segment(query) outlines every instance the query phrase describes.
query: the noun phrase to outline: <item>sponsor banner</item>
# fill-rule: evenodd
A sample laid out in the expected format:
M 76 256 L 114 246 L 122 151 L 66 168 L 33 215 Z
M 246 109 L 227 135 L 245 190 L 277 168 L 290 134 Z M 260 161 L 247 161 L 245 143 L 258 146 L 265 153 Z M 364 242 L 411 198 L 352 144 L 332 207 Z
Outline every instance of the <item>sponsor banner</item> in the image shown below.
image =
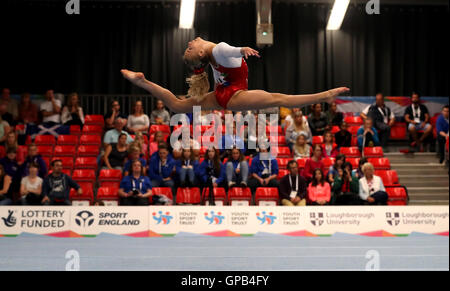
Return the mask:
M 107 233 L 144 237 L 176 234 L 182 232 L 220 236 L 251 235 L 259 232 L 300 236 L 329 235 L 339 232 L 354 234 L 382 235 L 397 234 L 408 234 L 415 232 L 434 234 L 449 232 L 449 206 L 376 206 L 320 207 L 316 206 L 302 207 L 251 207 L 228 206 L 219 207 L 197 206 L 152 206 L 148 207 L 0 207 L 0 235 L 15 235 L 25 232 L 61 236 L 91 235 Z

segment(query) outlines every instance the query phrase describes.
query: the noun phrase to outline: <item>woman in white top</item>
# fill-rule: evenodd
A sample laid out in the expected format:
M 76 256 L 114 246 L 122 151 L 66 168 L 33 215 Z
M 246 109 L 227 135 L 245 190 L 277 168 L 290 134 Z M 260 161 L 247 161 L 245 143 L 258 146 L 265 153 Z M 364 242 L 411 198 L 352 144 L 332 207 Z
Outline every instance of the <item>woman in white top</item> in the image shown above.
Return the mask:
M 307 143 L 306 136 L 304 133 L 300 133 L 302 134 L 299 134 L 293 147 L 294 159 L 294 160 L 303 159 L 307 159 L 311 157 L 311 146 Z
M 64 125 L 78 125 L 83 126 L 85 120 L 84 119 L 84 115 L 83 110 L 81 106 L 79 106 L 79 101 L 78 94 L 76 93 L 71 93 L 70 95 L 69 93 L 67 105 L 63 107 L 61 115 L 61 120 Z
M 42 187 L 43 179 L 38 176 L 39 170 L 39 165 L 33 162 L 28 165 L 29 175 L 23 178 L 21 182 L 20 194 L 23 205 L 41 205 L 44 197 L 42 195 Z
M 308 124 L 303 117 L 303 115 L 302 111 L 298 111 L 294 114 L 294 118 L 293 123 L 289 125 L 289 126 L 286 130 L 286 142 L 292 151 L 294 145 L 298 136 L 301 134 L 305 135 L 306 139 L 308 143 L 312 143 L 312 136 L 311 131 Z
M 378 176 L 374 176 L 374 166 L 370 163 L 365 163 L 362 168 L 362 172 L 364 173 L 364 177 L 359 180 L 359 195 L 362 200 L 366 203 L 372 205 L 387 205 L 388 195 L 385 191 L 385 187 L 384 187 L 382 179 Z
M 147 115 L 143 113 L 143 108 L 142 101 L 136 101 L 134 107 L 134 112 L 133 114 L 128 116 L 127 128 L 130 133 L 134 133 L 141 132 L 144 134 L 148 132 L 150 124 L 150 120 L 148 116 Z

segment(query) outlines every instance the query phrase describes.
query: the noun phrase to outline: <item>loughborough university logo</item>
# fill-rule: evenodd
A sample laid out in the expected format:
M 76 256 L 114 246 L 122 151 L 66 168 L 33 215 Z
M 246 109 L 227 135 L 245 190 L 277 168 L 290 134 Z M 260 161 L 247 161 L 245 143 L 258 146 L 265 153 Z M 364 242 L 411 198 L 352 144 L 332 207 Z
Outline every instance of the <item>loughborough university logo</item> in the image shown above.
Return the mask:
M 319 226 L 323 225 L 324 221 L 324 214 L 320 212 L 314 213 L 316 212 L 311 212 L 310 215 L 310 222 L 315 226 Z
M 386 212 L 386 220 L 388 224 L 392 226 L 396 226 L 400 224 L 400 214 L 397 212 Z
M 87 211 L 81 211 L 76 215 L 75 220 L 76 224 L 81 227 L 85 227 L 90 226 L 94 223 L 94 216 L 91 212 Z

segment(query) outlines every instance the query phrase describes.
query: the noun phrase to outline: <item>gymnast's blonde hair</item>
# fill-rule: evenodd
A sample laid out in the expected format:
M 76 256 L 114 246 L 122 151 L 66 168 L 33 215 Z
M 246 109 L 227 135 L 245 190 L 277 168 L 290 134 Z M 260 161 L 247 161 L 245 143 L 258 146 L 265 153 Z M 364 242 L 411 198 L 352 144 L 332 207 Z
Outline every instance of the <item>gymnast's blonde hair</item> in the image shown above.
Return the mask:
M 210 85 L 207 72 L 204 71 L 209 62 L 207 58 L 201 59 L 202 58 L 194 59 L 190 59 L 184 58 L 185 63 L 194 71 L 194 74 L 187 78 L 186 77 L 186 81 L 189 85 L 188 94 L 189 97 L 193 98 L 198 102 L 202 102 L 205 98 L 210 89 Z

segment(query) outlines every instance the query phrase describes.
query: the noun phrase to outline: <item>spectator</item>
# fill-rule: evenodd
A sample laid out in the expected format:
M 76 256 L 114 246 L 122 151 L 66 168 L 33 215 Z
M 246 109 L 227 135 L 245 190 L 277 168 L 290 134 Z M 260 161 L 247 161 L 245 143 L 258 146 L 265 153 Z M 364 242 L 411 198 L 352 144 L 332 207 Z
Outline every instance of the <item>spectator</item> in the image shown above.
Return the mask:
M 170 116 L 169 112 L 165 109 L 164 104 L 161 100 L 157 100 L 156 103 L 156 109 L 151 112 L 151 118 L 150 123 L 153 125 L 170 125 Z
M 249 186 L 251 190 L 254 198 L 257 187 L 268 187 L 279 188 L 279 183 L 277 179 L 279 171 L 278 163 L 276 159 L 271 156 L 270 152 L 270 148 L 268 149 L 264 146 L 259 146 L 259 153 L 253 158 L 251 167 L 250 168 L 250 173 L 251 177 L 249 181 Z
M 194 187 L 196 180 L 196 174 L 198 171 L 199 164 L 197 160 L 195 160 L 194 152 L 189 148 L 185 148 L 182 152 L 182 158 L 176 161 L 176 172 L 178 176 L 180 184 L 180 187 L 184 188 L 185 187 Z
M 295 145 L 293 146 L 294 160 L 302 159 L 306 159 L 311 157 L 312 150 L 311 146 L 307 143 L 307 139 L 306 134 L 302 133 L 297 136 L 297 137 Z
M 7 88 L 3 88 L 2 91 L 1 101 L 4 102 L 5 102 L 7 108 L 7 112 L 9 112 L 12 116 L 14 120 L 18 117 L 18 102 L 14 99 L 11 98 L 10 94 L 10 90 Z
M 162 131 L 156 131 L 154 135 L 154 141 L 150 143 L 149 149 L 150 153 L 150 157 L 151 156 L 156 152 L 158 151 L 158 147 L 159 143 L 164 142 L 164 136 Z
M 348 131 L 348 124 L 344 121 L 343 121 L 340 126 L 340 131 L 335 134 L 335 141 L 339 149 L 342 147 L 351 147 L 352 138 L 352 134 Z
M 73 125 L 78 125 L 83 128 L 84 122 L 84 117 L 83 110 L 81 106 L 79 106 L 79 101 L 78 94 L 76 93 L 71 93 L 68 97 L 67 105 L 63 107 L 61 116 L 61 120 L 63 124 L 68 126 Z
M 104 117 L 106 130 L 107 129 L 111 129 L 115 127 L 114 123 L 116 119 L 120 119 L 124 120 L 124 124 L 128 123 L 127 122 L 127 116 L 121 112 L 120 111 L 120 103 L 116 100 L 115 100 L 111 102 L 111 108 Z
M 30 93 L 24 93 L 21 97 L 21 99 L 19 105 L 18 121 L 23 123 L 26 124 L 38 124 L 39 121 L 38 108 L 31 100 L 31 96 Z
M 333 201 L 332 204 L 341 205 L 360 205 L 359 190 L 359 181 L 357 177 L 352 176 L 352 165 L 349 163 L 345 163 L 342 168 L 338 168 L 338 173 L 335 177 L 332 183 Z
M 123 171 L 124 165 L 127 159 L 128 155 L 127 134 L 123 133 L 119 135 L 118 143 L 109 144 L 106 148 L 104 158 L 105 165 L 104 169 L 118 169 Z
M 303 114 L 301 111 L 297 111 L 294 116 L 294 118 L 293 123 L 289 125 L 286 130 L 286 142 L 289 147 L 292 151 L 294 143 L 296 142 L 297 137 L 301 134 L 305 135 L 307 142 L 310 143 L 312 142 L 312 134 L 307 122 L 303 119 Z
M 63 165 L 61 160 L 55 160 L 51 162 L 52 173 L 47 176 L 44 180 L 42 188 L 43 196 L 42 204 L 49 205 L 71 205 L 70 196 L 70 190 L 74 188 L 79 196 L 83 194 L 82 188 L 66 174 L 62 173 Z
M 420 97 L 418 93 L 413 92 L 411 97 L 412 105 L 406 108 L 404 116 L 405 120 L 408 124 L 408 130 L 413 140 L 411 147 L 415 149 L 419 148 L 422 152 L 424 150 L 423 143 L 426 139 L 432 132 L 432 127 L 430 123 L 429 124 L 430 118 L 429 111 L 425 105 L 421 104 Z M 418 132 L 421 131 L 425 131 L 419 139 Z
M 372 147 L 379 146 L 380 144 L 378 135 L 377 131 L 373 126 L 373 121 L 370 117 L 366 118 L 363 125 L 361 126 L 357 132 L 358 146 L 361 152 L 364 148 L 368 147 Z
M 299 108 L 292 108 L 289 113 L 285 118 L 283 124 L 282 122 L 282 127 L 283 129 L 287 129 L 294 121 L 295 117 L 295 114 L 302 110 Z M 308 123 L 306 118 L 303 114 L 303 111 L 302 113 L 304 122 Z
M 324 170 L 324 165 L 322 161 L 323 151 L 321 146 L 320 145 L 317 145 L 313 146 L 313 153 L 312 157 L 307 160 L 305 164 L 305 167 L 302 174 L 304 178 L 308 181 L 311 181 L 313 178 L 314 170 L 316 169 L 320 169 L 323 174 Z
M 150 159 L 149 166 L 149 176 L 151 181 L 152 187 L 169 187 L 172 189 L 172 193 L 176 193 L 175 190 L 175 183 L 171 177 L 175 167 L 175 162 L 169 153 L 168 148 L 166 144 L 160 144 L 157 154 L 153 155 Z
M 191 148 L 193 152 L 196 159 L 198 159 L 200 151 L 201 146 L 199 141 L 194 140 L 187 132 L 187 136 L 189 137 L 188 143 L 184 144 L 182 139 L 182 135 L 179 135 L 178 139 L 173 145 L 172 150 L 172 154 L 174 159 L 180 159 L 182 156 L 182 150 L 185 148 Z
M 15 119 L 12 114 L 7 111 L 8 110 L 7 108 L 8 104 L 6 101 L 0 100 L 0 116 L 2 120 L 7 122 L 9 126 L 13 127 L 17 124 L 16 123 Z
M 233 135 L 230 135 L 226 133 L 222 136 L 222 140 L 221 159 L 223 160 L 226 158 L 231 159 L 232 153 L 232 149 L 235 148 L 241 151 L 242 154 L 245 154 L 246 150 L 245 146 L 245 142 L 237 133 L 237 129 L 235 125 L 233 128 Z
M 356 178 L 360 179 L 364 177 L 364 174 L 362 170 L 363 165 L 368 162 L 368 159 L 366 157 L 362 157 L 359 162 L 358 168 L 353 170 L 352 172 L 352 176 L 356 177 Z
M 280 113 L 280 108 L 278 107 L 270 107 L 272 108 L 261 109 L 263 110 L 258 110 L 258 114 L 263 114 L 267 116 L 266 121 L 266 125 L 269 126 L 278 126 L 279 119 L 278 117 Z M 277 118 L 273 121 L 270 119 L 270 115 L 273 114 L 277 116 Z
M 11 148 L 18 148 L 18 143 L 16 133 L 14 131 L 10 131 L 7 135 L 5 143 L 5 147 L 6 149 Z
M 377 129 L 380 140 L 380 143 L 386 152 L 386 147 L 390 137 L 391 128 L 395 123 L 395 116 L 391 109 L 385 105 L 384 99 L 384 95 L 381 93 L 377 93 L 376 98 L 376 103 L 365 108 L 361 114 L 361 117 L 365 120 L 369 117 L 373 120 L 375 129 Z
M 118 143 L 118 139 L 119 137 L 122 133 L 127 135 L 127 144 L 129 144 L 134 141 L 133 140 L 129 134 L 125 131 L 123 129 L 125 125 L 123 120 L 119 118 L 114 121 L 114 128 L 106 132 L 104 136 L 103 142 L 105 146 L 105 147 L 110 144 L 117 143 Z
M 46 101 L 40 104 L 40 111 L 42 112 L 43 118 L 43 123 L 49 126 L 52 126 L 56 124 L 60 124 L 61 122 L 61 115 L 60 117 L 61 109 L 61 101 L 55 98 L 54 91 L 52 90 L 47 90 L 45 94 Z
M 44 160 L 40 154 L 38 154 L 37 146 L 33 143 L 28 145 L 28 152 L 24 162 L 21 166 L 21 177 L 24 177 L 29 175 L 28 169 L 30 164 L 34 164 L 38 165 L 38 176 L 43 179 L 47 174 L 47 170 L 48 172 L 47 166 Z
M 328 173 L 328 180 L 331 184 L 333 183 L 335 178 L 338 174 L 338 170 L 343 168 L 344 163 L 346 162 L 346 158 L 345 155 L 340 154 L 336 156 L 336 159 L 334 165 L 330 166 Z
M 340 126 L 343 121 L 344 117 L 342 113 L 337 111 L 337 106 L 336 102 L 332 102 L 330 105 L 329 109 L 326 113 L 327 119 L 328 124 L 331 126 Z
M 3 166 L 0 163 L 0 206 L 12 205 L 13 201 L 12 200 L 12 191 L 11 189 L 12 177 L 8 175 L 5 171 Z
M 337 144 L 334 143 L 334 139 L 332 133 L 328 131 L 324 133 L 324 143 L 321 145 L 323 150 L 323 158 L 335 158 L 338 154 L 339 150 L 338 152 Z
M 242 153 L 238 148 L 234 147 L 231 151 L 231 156 L 226 165 L 226 173 L 228 185 L 229 188 L 238 185 L 241 187 L 247 187 L 247 184 L 249 172 L 249 166 Z
M 129 174 L 132 163 L 137 160 L 139 160 L 140 161 L 143 168 L 143 174 L 146 175 L 146 172 L 147 164 L 145 159 L 141 157 L 141 150 L 139 147 L 133 146 L 130 145 L 128 151 L 130 159 L 125 163 L 123 171 L 124 171 L 124 176 L 130 175 Z
M 320 103 L 312 105 L 313 111 L 308 117 L 308 122 L 313 136 L 322 136 L 325 132 L 326 131 L 330 130 L 330 126 L 329 126 L 326 114 L 322 112 L 322 105 Z
M 3 120 L 1 116 L 0 117 L 0 145 L 4 144 L 7 138 L 8 134 L 11 129 L 9 124 L 8 122 Z
M 440 159 L 440 163 L 443 163 L 445 159 L 445 147 L 446 141 L 449 135 L 449 106 L 447 105 L 442 108 L 442 113 L 438 118 L 436 122 L 436 127 L 438 144 L 438 148 Z
M 359 194 L 360 198 L 368 204 L 373 205 L 387 205 L 388 195 L 385 191 L 382 179 L 379 177 L 374 175 L 374 168 L 371 163 L 367 163 L 363 165 L 362 170 L 365 176 L 359 180 Z
M 149 147 L 148 146 L 145 142 L 143 135 L 141 132 L 137 132 L 135 136 L 134 141 L 129 145 L 132 147 L 136 147 L 140 149 L 140 156 L 145 158 L 146 160 L 148 157 L 148 151 Z
M 308 187 L 308 196 L 307 194 L 309 204 L 316 205 L 326 205 L 330 203 L 331 199 L 331 191 L 330 184 L 325 181 L 325 177 L 322 170 L 317 167 L 313 172 L 313 178 L 311 182 Z
M 38 176 L 39 170 L 39 165 L 33 162 L 28 164 L 27 169 L 28 175 L 22 179 L 21 183 L 20 192 L 22 205 L 42 205 L 43 196 L 42 193 L 42 189 L 43 179 Z
M 131 171 L 130 175 L 124 176 L 120 184 L 118 193 L 120 198 L 120 205 L 124 205 L 129 206 L 135 205 L 144 206 L 149 205 L 149 198 L 152 194 L 152 186 L 150 181 L 148 177 L 144 175 L 143 171 L 144 167 L 139 160 L 134 160 L 131 165 Z
M 202 181 L 204 187 L 208 187 L 212 185 L 212 187 L 218 187 L 227 188 L 226 179 L 226 170 L 224 165 L 220 161 L 220 155 L 219 150 L 215 149 L 214 147 L 210 147 L 206 152 L 205 156 L 205 160 L 200 164 L 198 171 L 198 176 Z
M 298 165 L 296 161 L 289 161 L 287 167 L 290 173 L 281 179 L 279 184 L 281 203 L 285 206 L 306 206 L 307 188 L 307 183 L 305 179 L 300 175 L 299 176 Z
M 6 155 L 4 158 L 0 159 L 0 163 L 3 167 L 4 171 L 13 179 L 13 183 L 17 181 L 16 180 L 19 176 L 19 167 L 18 163 L 16 159 L 17 155 L 17 148 L 12 147 L 8 147 L 6 151 Z
M 143 113 L 143 108 L 142 101 L 136 101 L 134 107 L 134 113 L 128 116 L 127 128 L 129 132 L 134 133 L 140 132 L 146 135 L 148 131 L 150 126 L 150 121 L 148 116 L 147 115 Z

